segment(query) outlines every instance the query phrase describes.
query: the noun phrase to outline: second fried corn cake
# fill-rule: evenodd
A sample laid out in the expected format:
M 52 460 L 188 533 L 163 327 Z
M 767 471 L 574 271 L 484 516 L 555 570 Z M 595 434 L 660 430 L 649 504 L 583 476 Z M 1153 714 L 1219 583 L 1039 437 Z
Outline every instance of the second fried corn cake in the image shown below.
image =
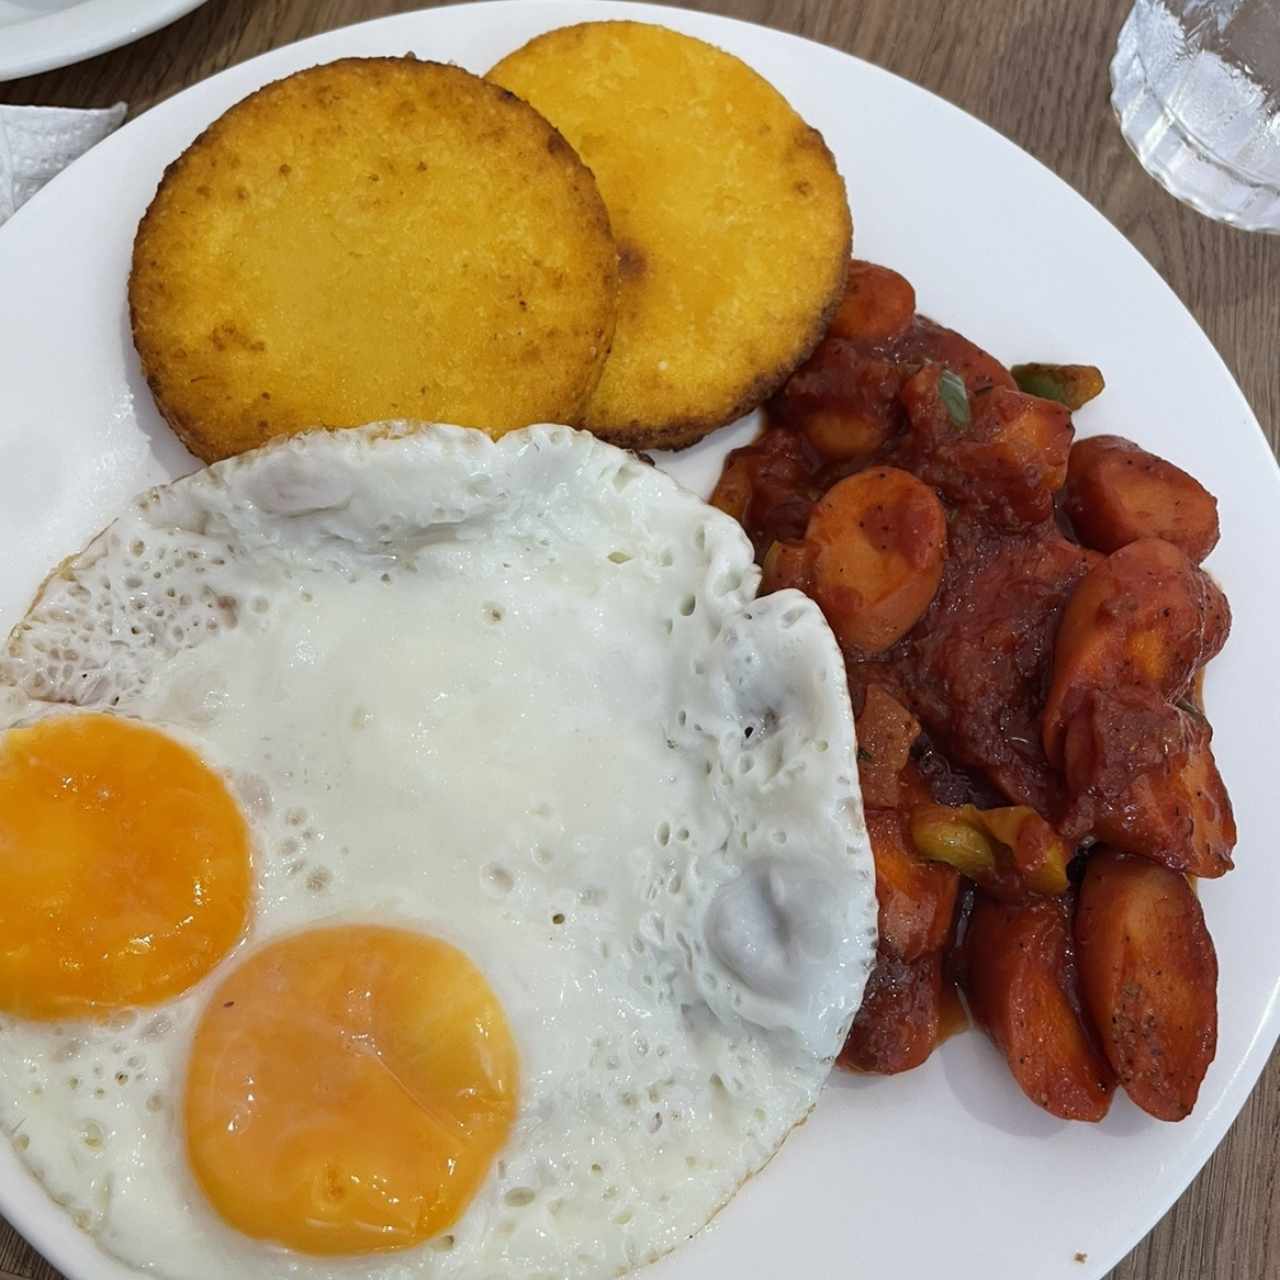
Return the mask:
M 261 89 L 222 115 L 168 170 L 136 236 L 129 290 L 135 344 L 161 412 L 192 451 L 208 462 L 258 446 L 270 437 L 317 426 L 342 427 L 391 417 L 437 420 L 500 431 L 541 421 L 579 423 L 602 369 L 614 328 L 618 259 L 606 212 L 592 175 L 558 132 L 522 100 L 463 69 L 411 59 L 348 59 L 305 70 Z
M 767 81 L 737 58 L 697 39 L 654 25 L 622 21 L 585 23 L 541 34 L 494 66 L 488 77 L 527 100 L 560 129 L 593 171 L 608 208 L 620 255 L 619 315 L 613 348 L 582 423 L 600 436 L 633 448 L 686 446 L 763 402 L 814 348 L 840 300 L 851 248 L 851 224 L 843 181 L 823 140 Z

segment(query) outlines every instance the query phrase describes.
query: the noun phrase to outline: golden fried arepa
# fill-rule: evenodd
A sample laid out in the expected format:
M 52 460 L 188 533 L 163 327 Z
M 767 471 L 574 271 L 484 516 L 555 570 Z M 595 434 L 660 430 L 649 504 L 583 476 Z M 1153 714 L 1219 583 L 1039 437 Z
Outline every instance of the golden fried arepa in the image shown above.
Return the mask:
M 851 246 L 851 225 L 844 185 L 821 135 L 802 120 L 774 88 L 738 58 L 694 38 L 658 26 L 618 21 L 585 23 L 541 34 L 497 64 L 488 77 L 527 100 L 560 129 L 594 173 L 605 200 L 621 256 L 619 310 L 613 347 L 582 424 L 618 445 L 682 448 L 760 404 L 815 347 L 841 297 Z
M 521 99 L 459 68 L 407 58 L 352 58 L 305 70 L 261 89 L 226 112 L 168 169 L 136 235 L 129 289 L 134 341 L 160 410 L 192 452 L 208 462 L 258 446 L 270 437 L 317 426 L 339 427 L 392 418 L 443 420 L 495 432 L 543 421 L 578 423 L 603 366 L 614 328 L 618 262 L 604 206 L 591 174 L 557 131 Z

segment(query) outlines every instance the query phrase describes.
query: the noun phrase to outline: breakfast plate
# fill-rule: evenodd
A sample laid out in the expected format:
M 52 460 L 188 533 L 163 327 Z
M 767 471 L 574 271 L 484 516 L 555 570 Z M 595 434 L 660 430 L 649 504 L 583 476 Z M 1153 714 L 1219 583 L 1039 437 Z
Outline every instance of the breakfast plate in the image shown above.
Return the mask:
M 0 81 L 65 66 L 131 42 L 170 23 L 199 6 L 203 0 L 61 0 L 0 0 Z
M 278 50 L 197 85 L 124 128 L 51 183 L 0 232 L 0 293 L 17 304 L 0 309 L 0 496 L 0 629 L 15 624 L 50 566 L 78 549 L 141 488 L 185 474 L 197 465 L 156 414 L 131 344 L 124 294 L 134 230 L 166 165 L 217 115 L 256 87 L 301 68 L 347 55 L 412 53 L 481 71 L 539 31 L 588 18 L 629 17 L 673 26 L 733 51 L 767 77 L 826 138 L 848 183 L 858 256 L 891 264 L 916 283 L 921 311 L 940 316 L 1004 360 L 1094 361 L 1106 371 L 1107 395 L 1077 415 L 1080 431 L 1129 433 L 1200 478 L 1219 497 L 1223 538 L 1207 564 L 1235 605 L 1231 642 L 1207 675 L 1205 700 L 1216 727 L 1215 748 L 1242 829 L 1237 872 L 1200 890 L 1221 963 L 1219 1048 L 1193 1115 L 1177 1126 L 1152 1121 L 1121 1096 L 1101 1125 L 1066 1124 L 1030 1107 L 981 1035 L 955 1036 L 919 1070 L 894 1078 L 833 1077 L 812 1117 L 702 1234 L 645 1273 L 657 1280 L 855 1273 L 948 1274 L 963 1280 L 1000 1276 L 1100 1278 L 1149 1229 L 1205 1162 L 1248 1096 L 1280 1031 L 1280 945 L 1269 907 L 1280 893 L 1280 869 L 1266 854 L 1270 754 L 1261 709 L 1277 704 L 1280 682 L 1270 651 L 1276 607 L 1248 581 L 1280 548 L 1280 474 L 1246 402 L 1203 333 L 1138 253 L 1099 215 L 1041 166 L 981 124 L 914 86 L 830 49 L 735 21 L 648 5 L 509 1 L 385 18 Z M 121 1280 L 131 1274 L 72 1228 L 5 1146 L 0 1151 L 0 1209 L 52 1261 L 77 1280 Z M 700 494 L 709 494 L 727 450 L 750 439 L 757 425 L 745 420 L 679 455 L 658 455 L 658 464 Z

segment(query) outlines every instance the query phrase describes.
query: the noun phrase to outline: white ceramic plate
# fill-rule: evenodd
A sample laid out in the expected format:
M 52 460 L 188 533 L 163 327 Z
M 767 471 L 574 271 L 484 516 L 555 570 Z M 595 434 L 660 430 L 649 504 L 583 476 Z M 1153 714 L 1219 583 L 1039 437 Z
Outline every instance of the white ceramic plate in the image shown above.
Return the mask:
M 1077 418 L 1082 430 L 1128 433 L 1191 471 L 1220 497 L 1223 538 L 1210 563 L 1235 608 L 1235 632 L 1206 682 L 1218 758 L 1233 795 L 1242 836 L 1236 872 L 1202 889 L 1221 964 L 1220 1046 L 1193 1117 L 1177 1126 L 1149 1120 L 1121 1095 L 1100 1127 L 1059 1123 L 1024 1100 L 995 1052 L 978 1033 L 954 1038 L 920 1070 L 895 1079 L 834 1078 L 814 1116 L 703 1235 L 644 1275 L 651 1280 L 774 1280 L 781 1276 L 945 1276 L 950 1280 L 1097 1280 L 1142 1237 L 1205 1162 L 1241 1107 L 1273 1047 L 1280 1024 L 1280 859 L 1275 858 L 1273 717 L 1280 700 L 1275 648 L 1280 608 L 1268 586 L 1280 557 L 1280 476 L 1252 413 L 1210 343 L 1149 265 L 1102 217 L 1039 164 L 969 116 L 896 77 L 816 44 L 724 19 L 656 7 L 512 0 L 387 18 L 278 50 L 199 84 L 130 124 L 64 172 L 0 232 L 0 632 L 13 624 L 46 571 L 100 528 L 135 491 L 196 465 L 157 417 L 131 347 L 124 291 L 133 232 L 164 168 L 213 117 L 265 81 L 340 55 L 416 53 L 482 70 L 538 31 L 585 18 L 640 17 L 697 34 L 739 54 L 777 85 L 833 146 L 850 189 L 859 255 L 897 266 L 916 284 L 921 307 L 1007 360 L 1089 360 L 1105 368 L 1108 391 Z M 44 1253 L 78 1280 L 124 1278 L 49 1202 L 0 1142 L 0 1207 Z M 663 466 L 705 493 L 727 448 L 752 434 L 742 423 Z
M 65 66 L 131 42 L 170 23 L 199 6 L 205 0 L 0 0 L 0 81 Z

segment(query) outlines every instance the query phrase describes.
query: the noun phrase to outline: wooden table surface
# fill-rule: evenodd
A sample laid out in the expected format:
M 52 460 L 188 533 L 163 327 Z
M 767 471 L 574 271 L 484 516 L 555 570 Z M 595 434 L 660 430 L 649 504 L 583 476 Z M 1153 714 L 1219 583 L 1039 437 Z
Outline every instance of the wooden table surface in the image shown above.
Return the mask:
M 1109 109 L 1107 67 L 1129 0 L 696 0 L 690 6 L 752 20 L 825 42 L 892 70 L 972 112 L 1036 156 L 1098 207 L 1154 265 L 1194 314 L 1237 378 L 1275 448 L 1280 441 L 1280 237 L 1249 236 L 1212 223 L 1175 202 L 1147 177 L 1124 145 Z M 1219 1150 L 1171 1212 L 1112 1274 L 1112 1280 L 1272 1280 L 1280 1275 L 1280 1056 L 1275 1054 L 1261 1082 Z M 126 99 L 135 115 L 192 83 L 262 51 L 356 20 L 422 7 L 411 0 L 212 0 L 183 20 L 133 45 L 69 68 L 0 85 L 0 102 L 95 107 Z M 56 1274 L 0 1219 L 0 1276 L 56 1280 Z

